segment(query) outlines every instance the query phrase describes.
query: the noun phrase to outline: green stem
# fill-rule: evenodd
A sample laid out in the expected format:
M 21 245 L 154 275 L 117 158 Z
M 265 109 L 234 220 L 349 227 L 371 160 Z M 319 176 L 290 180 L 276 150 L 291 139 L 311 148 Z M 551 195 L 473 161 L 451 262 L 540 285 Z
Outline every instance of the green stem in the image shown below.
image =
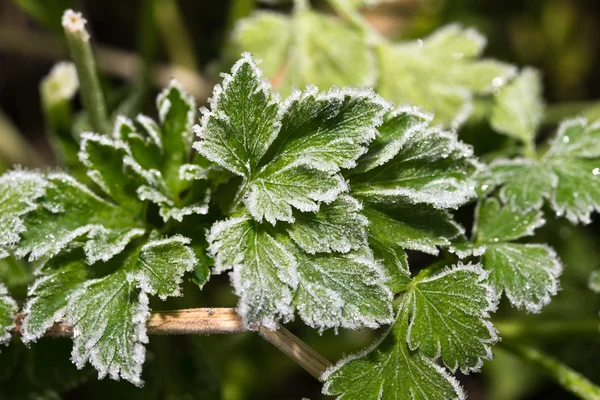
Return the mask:
M 187 31 L 178 5 L 175 0 L 153 0 L 154 16 L 159 31 L 171 61 L 175 64 L 193 71 L 198 70 L 193 43 Z
M 355 8 L 351 6 L 347 0 L 328 0 L 329 3 L 337 13 L 365 34 L 369 41 L 374 44 L 386 40 L 371 26 L 370 26 Z
M 232 0 L 229 10 L 227 22 L 227 32 L 231 32 L 234 28 L 238 20 L 249 16 L 256 7 L 256 0 Z
M 498 330 L 501 337 L 506 339 L 537 338 L 549 338 L 581 336 L 595 336 L 600 337 L 600 321 L 595 319 L 585 320 L 554 320 L 530 322 L 519 320 L 507 320 L 493 321 L 494 325 Z
M 82 17 L 81 13 L 77 13 L 67 9 L 62 18 L 62 23 L 69 46 L 72 58 L 77 70 L 83 103 L 88 113 L 90 123 L 93 129 L 98 132 L 104 134 L 108 134 L 110 130 L 107 115 L 105 100 L 100 85 L 94 58 L 89 40 L 90 36 L 85 28 L 86 20 Z
M 533 159 L 537 159 L 537 153 L 535 148 L 535 144 L 532 142 L 525 142 L 524 144 L 523 151 L 523 155 L 528 158 Z
M 502 341 L 500 345 L 518 356 L 522 359 L 539 368 L 551 377 L 566 390 L 584 400 L 600 400 L 600 388 L 583 376 L 558 360 L 534 348 L 509 341 Z

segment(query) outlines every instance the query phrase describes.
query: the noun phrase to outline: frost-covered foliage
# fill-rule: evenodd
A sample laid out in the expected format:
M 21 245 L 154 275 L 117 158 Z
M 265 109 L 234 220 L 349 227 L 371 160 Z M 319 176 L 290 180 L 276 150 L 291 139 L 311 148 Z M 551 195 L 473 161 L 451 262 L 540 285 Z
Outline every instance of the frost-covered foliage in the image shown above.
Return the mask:
M 76 157 L 68 162 L 69 171 L 27 171 L 17 168 L 0 176 L 0 258 L 17 256 L 35 264 L 35 277 L 23 305 L 22 340 L 27 344 L 38 340 L 58 321 L 73 328 L 72 360 L 78 368 L 91 363 L 100 378 L 125 379 L 140 387 L 146 348 L 150 297 L 180 296 L 185 277 L 202 288 L 210 274 L 228 273 L 238 301 L 237 310 L 247 330 L 276 329 L 297 317 L 316 330 L 382 328 L 382 337 L 366 350 L 343 359 L 323 373 L 324 393 L 351 399 L 463 399 L 467 396 L 454 374 L 476 372 L 493 356 L 492 347 L 500 338 L 491 318 L 503 294 L 515 308 L 538 313 L 560 289 L 561 262 L 553 248 L 533 237 L 549 218 L 564 216 L 572 223 L 590 223 L 592 212 L 600 210 L 600 122 L 590 123 L 580 118 L 564 121 L 547 146 L 534 145 L 544 114 L 540 73 L 527 67 L 517 75 L 513 66 L 479 58 L 486 41 L 479 33 L 452 24 L 419 41 L 393 44 L 359 27 L 311 10 L 299 0 L 291 16 L 262 12 L 240 22 L 231 46 L 253 52 L 262 62 L 267 81 L 251 53 L 244 52 L 214 91 L 198 119 L 195 102 L 175 80 L 157 96 L 156 119 L 145 115 L 115 117 L 112 133 L 85 132 L 77 137 Z M 455 130 L 467 119 L 475 96 L 491 96 L 490 127 L 515 141 L 518 157 L 481 162 Z M 18 306 L 0 284 L 0 344 L 9 340 Z M 454 211 L 475 202 L 473 229 L 466 229 L 454 219 Z M 427 267 L 410 265 L 407 250 L 444 258 Z M 71 78 L 69 88 L 54 88 L 59 102 L 68 102 L 78 88 Z M 347 3 L 347 14 L 375 2 L 360 0 Z M 599 290 L 599 272 L 590 275 L 590 288 Z M 73 74 L 72 66 L 64 66 L 52 74 Z M 545 202 L 555 212 L 544 215 Z

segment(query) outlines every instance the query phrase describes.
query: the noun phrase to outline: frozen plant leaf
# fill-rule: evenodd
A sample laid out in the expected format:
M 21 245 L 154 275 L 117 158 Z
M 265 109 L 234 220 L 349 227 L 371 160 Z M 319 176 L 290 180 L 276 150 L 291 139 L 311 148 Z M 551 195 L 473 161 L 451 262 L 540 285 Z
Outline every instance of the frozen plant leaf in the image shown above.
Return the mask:
M 292 207 L 305 211 L 318 211 L 319 202 L 331 203 L 346 188 L 346 184 L 337 173 L 341 168 L 355 167 L 356 159 L 366 151 L 365 145 L 376 136 L 376 129 L 389 105 L 371 91 L 352 89 L 333 89 L 325 93 L 319 93 L 315 87 L 308 87 L 304 92 L 296 91 L 282 104 L 272 92 L 268 82 L 260 80 L 261 73 L 249 54 L 245 53 L 242 58 L 233 66 L 231 75 L 225 75 L 223 86 L 216 86 L 211 104 L 211 110 L 206 110 L 197 131 L 199 139 L 194 146 L 202 155 L 245 179 L 237 198 L 242 199 L 253 217 L 258 221 L 265 219 L 274 225 L 279 220 L 293 222 Z
M 81 248 L 76 248 L 51 259 L 39 270 L 37 279 L 28 291 L 28 299 L 23 312 L 25 316 L 22 326 L 22 339 L 25 344 L 38 340 L 54 323 L 63 319 L 65 315 L 68 296 L 81 287 L 88 277 L 86 266 L 85 255 Z
M 339 399 L 343 398 L 367 400 L 374 400 L 392 398 L 400 400 L 418 400 L 441 399 L 464 400 L 466 395 L 457 380 L 435 362 L 421 353 L 410 350 L 406 341 L 408 331 L 407 308 L 403 307 L 398 314 L 395 324 L 376 342 L 370 347 L 359 353 L 347 357 L 325 371 L 321 378 L 325 382 L 323 393 L 327 395 L 337 395 Z
M 525 68 L 517 77 L 508 84 L 500 89 L 498 94 L 495 97 L 495 103 L 493 108 L 490 122 L 493 128 L 499 132 L 516 138 L 527 144 L 533 144 L 539 127 L 543 119 L 544 113 L 544 104 L 542 94 L 542 82 L 540 73 L 536 70 L 532 68 Z
M 285 229 L 297 245 L 309 254 L 335 252 L 346 253 L 352 250 L 358 250 L 366 244 L 366 233 L 365 228 L 368 222 L 360 213 L 362 206 L 357 200 L 347 195 L 340 195 L 334 202 L 322 206 L 318 212 L 312 213 L 295 213 L 295 222 Z
M 107 261 L 115 255 L 123 251 L 128 244 L 134 239 L 145 235 L 145 229 L 137 228 L 107 229 L 102 226 L 96 226 L 88 233 L 88 240 L 85 245 L 85 250 L 87 257 L 87 263 L 92 264 L 100 260 Z
M 514 67 L 494 60 L 482 60 L 478 59 L 486 43 L 485 38 L 473 29 L 465 29 L 457 25 L 449 25 L 438 30 L 423 40 L 396 44 L 383 41 L 377 44 L 376 49 L 379 64 L 380 76 L 378 84 L 378 94 L 399 104 L 406 103 L 416 104 L 435 113 L 434 122 L 453 127 L 461 125 L 469 116 L 472 110 L 472 95 L 489 93 L 502 85 L 516 73 Z
M 25 214 L 37 208 L 36 200 L 44 194 L 46 183 L 45 179 L 40 173 L 16 170 L 5 173 L 0 178 L 0 254 L 9 255 L 4 249 L 14 246 L 20 239 L 19 235 L 26 229 L 23 220 Z
M 387 120 L 383 126 L 386 132 L 393 129 L 393 134 L 386 133 L 384 136 L 390 145 L 386 156 L 387 162 L 365 172 L 361 171 L 361 166 L 350 172 L 351 194 L 364 201 L 384 203 L 427 203 L 438 209 L 456 208 L 475 196 L 475 174 L 479 168 L 471 147 L 459 141 L 455 133 L 443 131 L 436 128 L 427 128 L 419 124 L 415 129 L 402 129 L 403 121 L 393 118 Z M 400 124 L 399 129 L 394 129 L 387 124 Z M 375 146 L 381 147 L 381 137 Z
M 47 186 L 44 196 L 38 200 L 39 206 L 28 214 L 25 219 L 26 230 L 21 234 L 22 238 L 17 249 L 16 254 L 21 257 L 29 254 L 29 259 L 34 260 L 46 256 L 52 256 L 56 254 L 65 246 L 75 239 L 98 229 L 114 229 L 135 228 L 135 224 L 130 213 L 100 198 L 68 175 L 60 173 L 54 173 L 47 176 Z M 101 241 L 105 239 L 110 240 L 113 235 L 91 235 L 93 240 L 104 249 L 94 248 L 89 257 L 93 259 L 106 259 L 115 254 L 114 247 Z M 121 248 L 126 245 L 123 239 L 130 240 L 136 235 L 127 234 L 116 244 Z
M 354 329 L 366 327 L 373 328 L 393 322 L 393 312 L 391 304 L 392 293 L 385 285 L 386 278 L 384 270 L 373 260 L 371 255 L 354 252 L 343 254 L 322 254 L 312 255 L 297 251 L 297 256 L 299 281 L 294 303 L 301 318 L 308 325 L 321 330 L 340 327 Z
M 126 272 L 122 270 L 106 277 L 88 281 L 78 290 L 70 296 L 66 314 L 66 321 L 73 326 L 73 344 L 72 359 L 78 368 L 82 368 L 89 361 L 98 371 L 99 380 L 107 376 L 117 380 L 123 378 L 138 386 L 142 386 L 141 371 L 145 355 L 144 343 L 148 341 L 145 325 L 150 315 L 148 307 L 148 299 L 146 294 L 135 289 L 135 284 L 127 279 Z
M 407 336 L 409 347 L 420 352 L 433 359 L 441 356 L 444 363 L 452 372 L 459 368 L 464 373 L 479 370 L 484 360 L 492 358 L 491 345 L 499 340 L 496 330 L 489 320 L 490 312 L 495 311 L 496 305 L 492 288 L 486 283 L 487 273 L 478 265 L 465 265 L 459 264 L 453 268 L 425 278 L 416 277 L 405 295 L 406 308 L 412 309 Z
M 283 95 L 289 95 L 293 88 L 303 88 L 310 84 L 323 88 L 334 86 L 342 87 L 347 86 L 360 87 L 373 86 L 376 78 L 375 60 L 363 33 L 353 27 L 343 23 L 330 16 L 315 12 L 307 8 L 297 8 L 290 17 L 277 13 L 260 11 L 243 20 L 237 25 L 232 37 L 229 53 L 236 56 L 243 51 L 249 51 L 260 61 L 266 76 Z
M 513 210 L 508 206 L 501 208 L 498 201 L 494 199 L 487 199 L 477 206 L 474 231 L 476 245 L 485 246 L 485 251 L 482 260 L 484 268 L 489 271 L 489 282 L 494 289 L 495 295 L 498 299 L 504 291 L 512 305 L 519 308 L 524 308 L 530 312 L 539 312 L 543 306 L 549 303 L 551 297 L 557 293 L 559 286 L 558 279 L 562 271 L 562 266 L 555 252 L 549 246 L 538 244 L 519 244 L 506 242 L 526 236 L 533 235 L 533 231 L 543 223 L 542 213 L 538 211 L 525 212 L 517 210 Z
M 255 329 L 261 325 L 273 330 L 277 327 L 278 319 L 289 320 L 293 317 L 292 303 L 293 293 L 298 284 L 297 262 L 293 254 L 289 251 L 274 237 L 262 227 L 246 215 L 219 222 L 212 227 L 208 239 L 210 244 L 209 251 L 215 258 L 215 264 L 214 273 L 220 273 L 228 269 L 233 269 L 231 277 L 236 293 L 240 298 L 238 305 L 238 312 L 242 317 L 246 326 Z
M 512 241 L 525 236 L 533 236 L 534 230 L 544 225 L 543 213 L 539 211 L 525 212 L 512 210 L 508 207 L 501 208 L 499 201 L 493 198 L 488 198 L 479 203 L 477 213 L 476 230 L 475 235 L 477 239 L 477 243 L 484 244 L 488 244 L 500 242 Z
M 12 336 L 10 332 L 14 325 L 14 319 L 18 310 L 17 303 L 9 296 L 6 288 L 2 282 L 0 282 L 0 344 L 8 344 Z
M 363 212 L 369 222 L 368 229 L 370 237 L 374 237 L 379 242 L 385 243 L 390 246 L 398 246 L 405 249 L 416 250 L 435 255 L 439 253 L 437 246 L 448 246 L 451 239 L 463 233 L 462 227 L 455 223 L 449 214 L 424 204 L 408 204 L 398 203 L 391 205 L 367 205 Z
M 490 271 L 489 280 L 498 298 L 504 291 L 513 306 L 535 313 L 540 312 L 541 308 L 550 302 L 552 296 L 556 295 L 559 289 L 559 277 L 562 271 L 562 266 L 556 254 L 550 247 L 540 244 L 522 244 L 502 243 L 500 244 L 488 245 L 482 260 L 485 269 Z
M 142 246 L 138 257 L 136 271 L 128 279 L 134 278 L 146 293 L 159 296 L 163 300 L 170 296 L 181 296 L 180 287 L 184 273 L 193 270 L 198 261 L 192 249 L 188 247 L 190 240 L 181 236 L 173 236 L 168 238 L 157 240 L 150 240 Z
M 557 183 L 557 177 L 545 166 L 537 161 L 519 158 L 510 160 L 502 159 L 496 160 L 489 165 L 489 173 L 490 177 L 484 185 L 488 185 L 492 188 L 503 184 L 499 192 L 499 196 L 503 203 L 511 205 L 514 208 L 525 211 L 538 210 L 542 207 L 544 200 L 550 198 Z
M 583 117 L 564 121 L 560 126 L 548 152 L 545 159 L 555 159 L 561 157 L 567 157 L 587 159 L 595 159 L 600 158 L 600 121 L 589 124 Z

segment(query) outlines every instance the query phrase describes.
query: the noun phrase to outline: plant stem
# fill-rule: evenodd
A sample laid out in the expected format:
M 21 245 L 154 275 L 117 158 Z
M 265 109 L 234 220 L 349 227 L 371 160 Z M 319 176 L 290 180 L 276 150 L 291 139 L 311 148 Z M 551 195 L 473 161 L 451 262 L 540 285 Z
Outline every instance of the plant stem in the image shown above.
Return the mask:
M 582 399 L 587 400 L 600 400 L 600 387 L 595 385 L 583 376 L 558 360 L 545 354 L 535 348 L 509 341 L 502 341 L 500 345 L 518 356 L 522 359 L 528 362 L 542 370 L 568 391 Z
M 227 25 L 226 32 L 231 32 L 235 27 L 237 21 L 250 15 L 256 7 L 256 0 L 233 0 L 229 8 L 227 21 Z
M 63 16 L 62 23 L 73 61 L 76 67 L 80 85 L 83 103 L 88 113 L 89 120 L 93 129 L 99 133 L 104 134 L 108 134 L 110 130 L 107 115 L 106 106 L 96 70 L 96 66 L 89 39 L 91 38 L 85 27 L 87 21 L 82 17 L 81 13 L 77 13 L 70 10 L 66 10 Z
M 176 335 L 199 334 L 211 335 L 218 334 L 231 334 L 248 332 L 241 318 L 233 308 L 198 308 L 167 311 L 153 312 L 147 323 L 148 334 L 159 335 Z M 331 363 L 282 326 L 275 331 L 271 331 L 261 327 L 258 332 L 262 337 L 292 359 L 314 377 L 318 379 Z M 46 332 L 46 336 L 71 337 L 73 332 L 72 327 L 58 323 Z M 10 332 L 14 335 L 20 335 L 24 315 L 20 314 L 15 319 L 15 327 Z
M 178 5 L 175 0 L 153 0 L 153 5 L 154 17 L 162 39 L 171 61 L 175 64 L 191 70 L 198 70 L 198 66 L 195 57 L 195 53 L 192 41 L 188 34 Z
M 493 321 L 494 325 L 498 330 L 501 337 L 508 339 L 517 339 L 527 337 L 572 337 L 573 335 L 584 336 L 600 336 L 600 320 L 591 319 L 589 320 L 572 320 L 574 321 L 565 320 L 525 322 L 520 320 L 509 320 Z

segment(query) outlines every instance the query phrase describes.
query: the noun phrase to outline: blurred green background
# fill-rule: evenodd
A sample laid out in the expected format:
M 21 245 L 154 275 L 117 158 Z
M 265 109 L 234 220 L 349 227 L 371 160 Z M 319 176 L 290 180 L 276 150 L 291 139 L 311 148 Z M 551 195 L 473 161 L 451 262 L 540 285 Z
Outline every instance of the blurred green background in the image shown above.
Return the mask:
M 69 59 L 59 23 L 64 8 L 72 7 L 83 12 L 89 23 L 105 93 L 111 108 L 130 113 L 142 111 L 152 115 L 154 96 L 175 75 L 203 105 L 224 66 L 220 61 L 228 36 L 237 21 L 258 7 L 288 11 L 287 4 L 258 4 L 251 0 L 210 1 L 203 0 L 0 0 L 0 172 L 15 164 L 31 167 L 55 166 L 56 158 L 47 139 L 39 92 L 39 83 L 56 62 Z M 321 385 L 253 332 L 229 337 L 152 337 L 144 373 L 146 385 L 143 389 L 107 380 L 98 382 L 92 370 L 77 371 L 70 361 L 70 342 L 64 339 L 43 339 L 29 352 L 16 341 L 0 354 L 0 398 L 173 399 L 217 398 L 228 399 L 320 399 Z M 549 104 L 547 132 L 563 117 L 580 114 L 600 117 L 600 49 L 600 1 L 570 0 L 391 0 L 365 11 L 369 22 L 385 35 L 398 40 L 422 37 L 452 21 L 477 28 L 489 39 L 485 55 L 522 66 L 533 65 L 543 72 L 546 98 Z M 526 316 L 532 325 L 543 319 L 579 320 L 599 318 L 600 297 L 586 288 L 589 272 L 600 265 L 600 225 L 597 215 L 593 224 L 576 228 L 563 221 L 551 222 L 542 229 L 541 237 L 555 246 L 566 266 L 560 294 L 540 316 Z M 525 364 L 496 348 L 496 359 L 486 364 L 481 374 L 460 377 L 471 399 L 568 399 L 572 396 Z M 527 338 L 600 384 L 600 334 L 591 336 Z M 298 322 L 288 328 L 332 362 L 371 343 L 374 332 L 326 332 L 321 335 Z M 191 283 L 185 288 L 185 298 L 153 304 L 154 309 L 212 306 L 236 306 L 227 276 L 215 276 L 202 294 Z M 33 268 L 11 260 L 0 262 L 0 276 L 22 300 Z M 460 135 L 482 153 L 500 140 L 484 122 L 468 124 Z M 502 306 L 499 317 L 508 319 L 524 315 Z M 459 217 L 468 227 L 472 207 L 459 212 Z M 431 258 L 413 254 L 414 264 L 426 264 Z M 312 5 L 328 12 L 326 5 L 316 1 Z

